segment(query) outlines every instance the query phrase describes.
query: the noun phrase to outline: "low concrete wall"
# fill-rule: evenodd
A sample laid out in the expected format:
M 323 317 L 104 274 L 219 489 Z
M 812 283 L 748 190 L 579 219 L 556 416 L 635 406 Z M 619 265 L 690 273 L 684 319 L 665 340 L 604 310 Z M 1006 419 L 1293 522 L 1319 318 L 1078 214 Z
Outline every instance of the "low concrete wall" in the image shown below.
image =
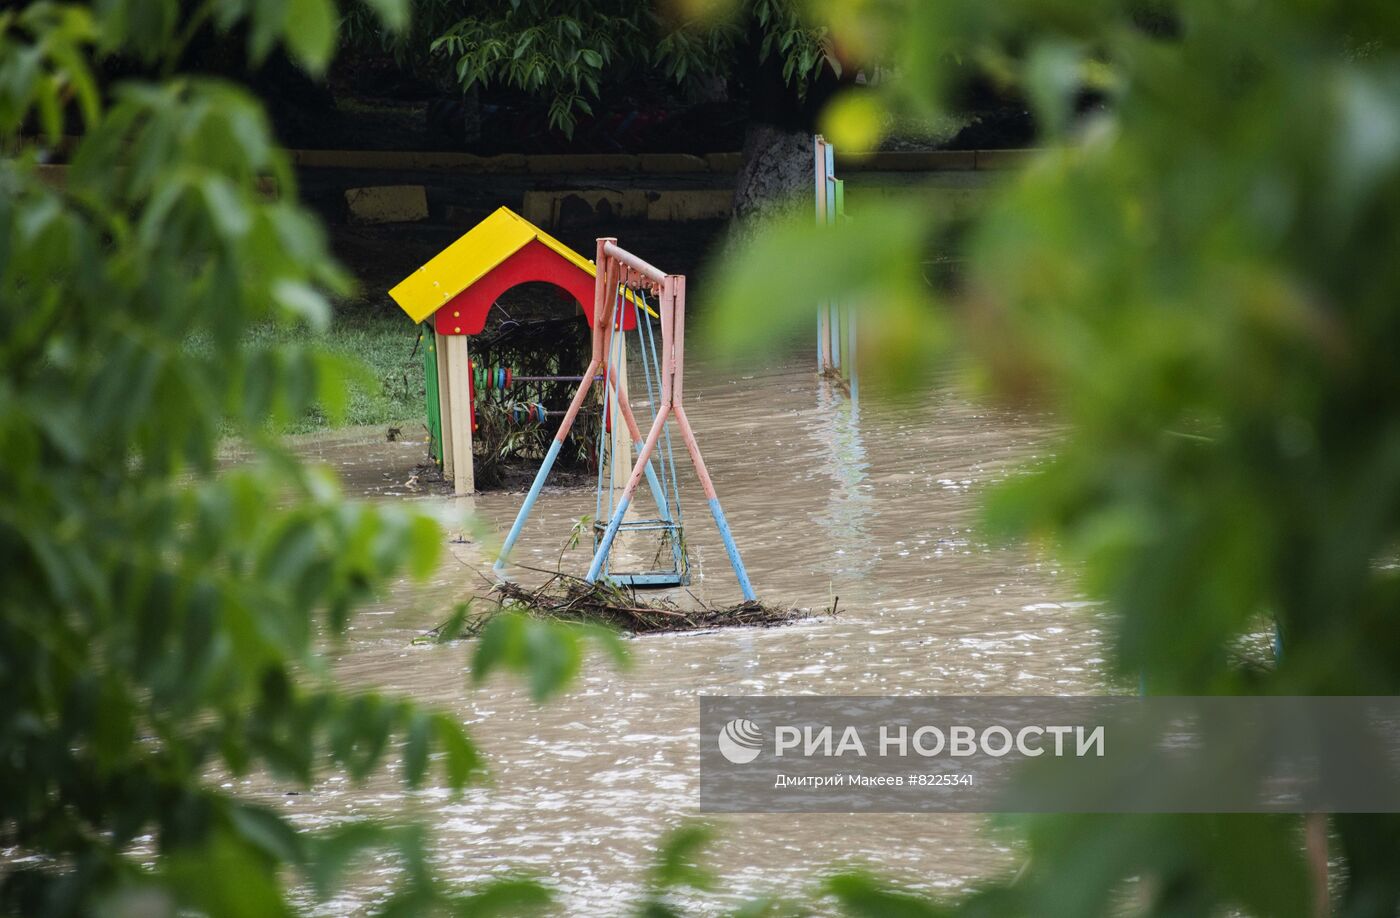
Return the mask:
M 857 219 L 864 208 L 880 203 L 919 204 L 955 221 L 970 218 L 976 211 L 987 192 L 1005 173 L 999 174 L 984 170 L 927 174 L 858 173 L 845 175 L 846 212 Z
M 510 154 L 488 157 L 462 153 L 384 151 L 292 150 L 293 163 L 302 168 L 409 171 L 442 170 L 481 174 L 551 175 L 560 174 L 592 174 L 603 175 L 636 174 L 737 173 L 743 160 L 740 153 L 688 154 L 588 154 L 530 155 Z M 990 150 L 986 151 L 903 151 L 837 156 L 838 172 L 918 172 L 999 170 L 1018 167 L 1034 150 Z
M 330 220 L 344 219 L 337 211 L 347 185 L 364 186 L 416 183 L 424 187 L 430 222 L 468 228 L 502 203 L 516 209 L 528 220 L 547 229 L 601 226 L 616 220 L 670 222 L 724 220 L 731 214 L 734 178 L 741 165 L 741 154 L 584 154 L 482 157 L 464 153 L 291 150 L 301 175 L 303 191 Z M 1034 151 L 931 151 L 885 152 L 859 156 L 837 156 L 838 172 L 846 181 L 849 212 L 858 213 L 862 203 L 886 200 L 918 201 L 959 218 L 971 212 L 983 190 L 998 174 L 1021 166 Z
M 349 188 L 344 192 L 350 222 L 358 224 L 372 224 L 414 222 L 428 219 L 429 213 L 426 191 L 422 184 Z
M 520 214 L 528 220 L 543 227 L 554 227 L 563 223 L 615 219 L 641 219 L 663 222 L 726 219 L 732 211 L 732 190 L 719 189 L 646 190 L 642 189 L 544 190 L 524 191 Z

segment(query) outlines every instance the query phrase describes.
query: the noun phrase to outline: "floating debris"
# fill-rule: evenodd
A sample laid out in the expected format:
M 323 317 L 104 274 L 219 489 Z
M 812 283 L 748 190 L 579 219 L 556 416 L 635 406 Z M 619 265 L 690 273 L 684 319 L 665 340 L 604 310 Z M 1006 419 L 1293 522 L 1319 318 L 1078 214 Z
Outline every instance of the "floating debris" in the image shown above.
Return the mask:
M 541 586 L 529 588 L 510 581 L 496 585 L 492 592 L 493 606 L 463 629 L 466 635 L 476 634 L 492 616 L 502 611 L 511 611 L 554 620 L 604 624 L 636 634 L 706 630 L 724 627 L 775 627 L 818 616 L 837 614 L 836 600 L 828 609 L 814 610 L 768 605 L 755 600 L 724 607 L 711 606 L 701 603 L 695 608 L 687 608 L 669 599 L 643 599 L 632 590 L 615 584 L 600 582 L 590 584 L 577 578 L 557 573 Z

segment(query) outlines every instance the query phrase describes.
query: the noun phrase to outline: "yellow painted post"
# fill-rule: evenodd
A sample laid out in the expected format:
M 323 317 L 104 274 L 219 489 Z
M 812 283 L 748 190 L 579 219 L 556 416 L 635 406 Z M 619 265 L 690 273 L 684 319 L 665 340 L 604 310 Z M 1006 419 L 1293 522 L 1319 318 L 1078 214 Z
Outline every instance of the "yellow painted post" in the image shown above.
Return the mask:
M 446 480 L 454 480 L 453 439 L 453 413 L 447 366 L 447 336 L 438 335 L 436 339 L 436 364 L 440 417 L 439 422 L 443 475 Z
M 611 402 L 611 419 L 612 429 L 618 432 L 616 455 L 612 457 L 611 468 L 611 476 L 614 487 L 620 490 L 625 487 L 633 465 L 633 452 L 630 433 L 620 407 L 620 400 L 615 398 Z M 628 386 L 627 355 L 627 341 L 625 333 L 620 329 L 615 332 L 618 340 L 613 350 L 617 360 L 618 384 L 620 391 L 630 397 L 630 390 Z
M 472 452 L 471 412 L 470 393 L 470 368 L 467 336 L 461 335 L 450 335 L 446 337 L 447 362 L 452 418 L 451 426 L 454 466 L 454 492 L 458 495 L 474 493 L 474 470 Z

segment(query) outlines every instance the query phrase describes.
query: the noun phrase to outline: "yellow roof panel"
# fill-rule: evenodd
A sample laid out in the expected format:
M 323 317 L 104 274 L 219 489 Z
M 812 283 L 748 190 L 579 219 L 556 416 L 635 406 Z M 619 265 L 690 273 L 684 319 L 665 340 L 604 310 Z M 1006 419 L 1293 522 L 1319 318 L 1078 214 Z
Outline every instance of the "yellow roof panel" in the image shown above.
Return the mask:
M 389 291 L 391 298 L 416 322 L 422 322 L 462 291 L 475 283 L 529 242 L 537 240 L 590 275 L 596 276 L 595 264 L 503 205 Z M 630 289 L 623 292 L 626 299 L 636 305 L 637 299 Z M 644 310 L 654 318 L 658 312 L 642 301 Z
M 422 322 L 463 290 L 471 286 L 529 242 L 536 239 L 589 274 L 596 274 L 593 263 L 507 208 L 502 206 L 389 291 L 391 297 L 416 322 Z

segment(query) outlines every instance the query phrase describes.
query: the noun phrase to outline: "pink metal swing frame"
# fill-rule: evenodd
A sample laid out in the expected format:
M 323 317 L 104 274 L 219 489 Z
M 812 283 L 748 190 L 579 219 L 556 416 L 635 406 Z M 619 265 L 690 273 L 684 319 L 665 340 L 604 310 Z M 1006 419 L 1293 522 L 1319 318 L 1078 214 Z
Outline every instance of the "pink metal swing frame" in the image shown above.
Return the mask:
M 597 239 L 591 359 L 493 568 L 500 575 L 534 503 L 593 383 L 595 373 L 600 375 L 617 405 L 637 452 L 632 471 L 596 549 L 586 579 L 590 583 L 597 581 L 632 499 L 643 478 L 647 478 L 665 516 L 665 500 L 650 462 L 668 420 L 674 417 L 746 601 L 756 598 L 683 404 L 685 276 L 667 274 L 618 246 L 615 237 Z M 662 342 L 659 402 L 651 428 L 643 441 L 625 388 L 620 385 L 618 368 L 610 364 L 613 336 L 617 332 L 616 309 L 629 307 L 618 289 L 625 286 L 650 290 L 658 299 Z

